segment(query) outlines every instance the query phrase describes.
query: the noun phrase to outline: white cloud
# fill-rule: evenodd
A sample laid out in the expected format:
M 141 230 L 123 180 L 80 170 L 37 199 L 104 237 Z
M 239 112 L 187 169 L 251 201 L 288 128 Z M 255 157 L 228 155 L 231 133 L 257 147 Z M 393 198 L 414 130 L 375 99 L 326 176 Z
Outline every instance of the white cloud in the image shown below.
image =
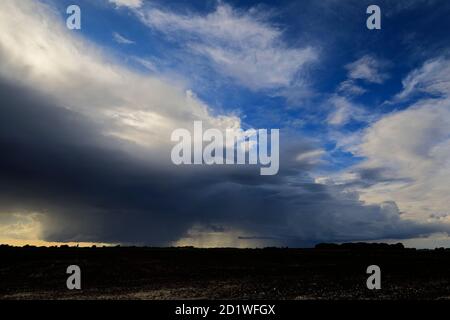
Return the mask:
M 394 201 L 407 218 L 428 221 L 432 215 L 448 215 L 450 211 L 448 207 L 450 200 L 450 133 L 450 98 L 429 99 L 418 102 L 405 110 L 393 113 L 382 118 L 363 131 L 350 136 L 337 137 L 338 145 L 342 148 L 366 159 L 358 165 L 332 179 L 352 186 L 356 184 L 356 190 L 361 196 L 361 200 L 371 203 L 379 203 L 385 201 Z M 364 172 L 382 172 L 382 175 L 373 177 L 373 181 L 368 181 L 368 186 L 364 185 Z M 359 172 L 362 176 L 353 174 Z
M 191 52 L 207 58 L 211 61 L 218 71 L 252 89 L 266 89 L 290 86 L 300 71 L 309 63 L 317 59 L 317 53 L 313 48 L 306 46 L 302 48 L 289 48 L 282 40 L 282 30 L 270 24 L 259 14 L 254 10 L 247 12 L 240 12 L 225 4 L 219 4 L 215 11 L 206 15 L 182 15 L 153 8 L 141 12 L 140 17 L 143 22 L 150 27 L 166 34 L 178 41 L 185 41 Z
M 165 78 L 137 73 L 121 65 L 93 44 L 82 39 L 68 29 L 53 9 L 39 2 L 28 0 L 19 1 L 3 0 L 0 14 L 0 80 L 17 84 L 45 96 L 55 108 L 59 106 L 69 109 L 71 113 L 80 114 L 92 125 L 97 126 L 95 131 L 112 138 L 104 140 L 100 137 L 92 136 L 92 141 L 104 141 L 102 148 L 128 154 L 130 162 L 139 161 L 143 166 L 163 168 L 171 165 L 170 158 L 170 150 L 172 146 L 170 135 L 175 128 L 192 129 L 194 120 L 202 120 L 205 128 L 210 127 L 221 129 L 240 126 L 240 119 L 233 115 L 220 114 L 212 115 L 210 108 L 184 86 Z M 47 220 L 42 226 L 43 234 L 49 234 L 58 227 Z M 28 227 L 14 226 L 22 234 L 28 233 Z M 1 236 L 14 236 L 7 233 L 0 223 Z M 50 219 L 54 219 L 58 215 L 57 211 L 48 213 Z
M 381 73 L 381 69 L 386 63 L 378 61 L 373 56 L 366 55 L 344 67 L 348 70 L 347 79 L 340 83 L 336 90 L 335 94 L 330 97 L 327 102 L 333 107 L 333 109 L 327 118 L 328 125 L 337 126 L 342 126 L 347 124 L 352 121 L 370 122 L 374 120 L 378 117 L 376 113 L 369 113 L 365 110 L 364 106 L 356 104 L 352 100 L 353 97 L 364 94 L 367 90 L 359 85 L 362 81 L 381 84 L 387 77 L 387 75 Z
M 380 61 L 369 55 L 366 55 L 354 62 L 345 66 L 348 71 L 348 77 L 351 79 L 357 79 L 364 80 L 368 82 L 382 84 L 387 77 L 387 74 L 382 73 L 383 63 Z
M 379 189 L 373 189 L 372 192 L 367 191 L 366 198 L 378 201 L 383 196 L 388 196 L 399 204 L 401 209 L 411 214 L 428 215 L 434 213 L 449 212 L 448 204 L 450 203 L 450 152 L 450 100 L 428 100 L 421 102 L 406 110 L 388 116 L 379 121 L 366 131 L 359 149 L 359 154 L 367 158 L 363 166 L 367 168 L 384 168 L 392 178 L 405 179 L 404 182 L 396 182 Z
M 347 79 L 341 82 L 337 88 L 335 94 L 327 101 L 333 108 L 327 119 L 328 124 L 335 126 L 341 126 L 346 124 L 353 120 L 367 122 L 371 121 L 376 118 L 376 115 L 367 113 L 364 107 L 351 101 L 355 96 L 359 96 L 368 91 L 359 85 L 362 81 L 374 83 L 382 83 L 387 77 L 387 75 L 382 74 L 380 70 L 385 63 L 383 63 L 368 55 L 366 55 L 356 61 L 346 65 L 345 68 L 348 70 Z
M 320 162 L 322 157 L 326 155 L 326 151 L 322 149 L 317 149 L 315 150 L 307 151 L 299 154 L 296 158 L 296 161 L 303 163 L 310 164 L 316 164 Z
M 118 7 L 124 6 L 125 7 L 133 8 L 133 9 L 141 7 L 143 3 L 143 0 L 109 0 L 109 2 L 114 4 Z
M 440 58 L 440 59 L 429 60 L 420 68 L 410 73 L 403 81 L 403 91 L 398 94 L 395 99 L 398 100 L 404 99 L 416 93 L 425 93 L 435 95 L 449 95 L 450 91 L 450 61 L 445 59 Z
M 356 84 L 354 80 L 349 79 L 342 82 L 337 89 L 338 92 L 346 95 L 353 96 L 358 96 L 364 94 L 367 90 Z
M 44 5 L 30 1 L 17 2 L 4 0 L 0 14 L 0 54 L 0 76 L 23 84 L 51 96 L 60 104 L 93 120 L 102 125 L 103 134 L 110 135 L 148 147 L 169 147 L 170 132 L 176 128 L 183 127 L 190 128 L 194 120 L 203 120 L 205 127 L 209 125 L 219 128 L 226 128 L 232 123 L 240 125 L 240 118 L 225 115 L 211 116 L 209 107 L 192 94 L 188 94 L 188 88 L 176 83 L 171 83 L 169 79 L 135 73 L 117 63 L 115 60 L 90 43 L 75 36 L 70 32 L 52 10 Z
M 431 216 L 442 215 L 447 216 L 450 212 L 448 205 L 450 201 L 450 129 L 450 98 L 448 94 L 450 88 L 449 61 L 444 59 L 429 60 L 420 68 L 410 73 L 403 82 L 405 88 L 395 99 L 402 99 L 422 93 L 428 93 L 438 96 L 434 98 L 423 98 L 407 108 L 384 116 L 362 131 L 349 135 L 334 134 L 338 147 L 366 159 L 361 163 L 330 179 L 345 184 L 359 192 L 362 200 L 368 203 L 379 203 L 385 201 L 394 201 L 406 217 L 429 222 Z M 350 117 L 352 107 L 343 103 L 342 110 L 331 119 L 338 123 Z M 380 172 L 379 176 L 375 175 L 368 185 L 364 185 L 364 172 Z
M 199 99 L 186 87 L 158 77 L 138 74 L 119 64 L 91 43 L 84 41 L 68 30 L 53 10 L 38 2 L 29 0 L 16 1 L 3 0 L 0 19 L 0 77 L 5 81 L 18 83 L 44 95 L 52 101 L 51 105 L 60 105 L 89 119 L 105 135 L 114 136 L 113 145 L 102 146 L 109 150 L 134 150 L 123 163 L 124 167 L 141 155 L 135 151 L 142 151 L 144 156 L 138 164 L 157 170 L 167 164 L 166 157 L 159 167 L 153 166 L 170 147 L 169 138 L 173 129 L 181 127 L 190 129 L 194 120 L 202 120 L 205 125 L 220 128 L 240 126 L 240 119 L 232 115 L 213 116 L 208 106 Z M 206 202 L 213 203 L 218 221 L 227 220 L 244 204 L 249 206 L 243 212 L 249 215 L 244 219 L 238 215 L 233 223 L 241 227 L 235 230 L 256 230 L 256 234 L 283 235 L 295 235 L 295 241 L 333 239 L 341 240 L 368 239 L 392 235 L 402 237 L 427 234 L 437 229 L 433 226 L 421 226 L 401 221 L 394 204 L 365 206 L 354 194 L 341 193 L 339 188 L 320 187 L 324 199 L 317 200 L 318 193 L 307 185 L 301 188 L 297 180 L 288 185 L 268 185 L 261 195 L 252 186 L 227 181 L 217 189 L 204 185 L 213 196 L 201 197 L 202 192 L 192 193 L 195 199 L 184 209 L 178 212 L 180 220 Z M 92 221 L 107 222 L 101 218 L 89 220 L 90 214 L 82 215 L 83 210 L 71 209 L 77 212 L 66 219 L 59 217 L 72 230 L 68 234 L 88 238 L 102 232 Z M 445 144 L 439 148 L 434 148 L 431 154 L 441 161 L 448 159 L 447 148 Z M 162 229 L 157 223 L 165 211 L 156 213 L 156 224 L 144 219 L 150 228 L 144 230 L 145 236 L 152 234 L 151 230 Z M 320 151 L 300 156 L 300 160 L 314 160 L 320 156 Z M 267 195 L 273 196 L 261 211 L 258 206 Z M 249 22 L 252 28 L 267 28 L 265 24 Z M 238 199 L 230 208 L 227 193 Z M 220 30 L 218 34 L 232 32 L 233 28 L 225 25 L 225 31 Z M 254 223 L 256 217 L 267 224 L 261 227 Z M 52 231 L 62 234 L 65 230 L 56 230 L 58 223 L 54 222 Z M 216 199 L 225 199 L 228 205 L 217 205 Z M 161 181 L 164 196 L 174 196 L 166 193 L 165 181 Z M 43 224 L 43 233 L 48 233 L 49 224 Z M 265 39 L 254 39 L 257 44 L 266 43 Z M 130 219 L 140 224 L 145 223 L 132 217 Z M 268 36 L 268 44 L 273 43 L 272 37 Z M 266 36 L 273 30 L 260 33 Z M 241 37 L 238 31 L 232 37 Z M 59 216 L 56 209 L 52 217 Z M 449 178 L 441 174 L 440 179 Z M 190 182 L 180 186 L 191 186 Z M 118 224 L 125 223 L 124 217 Z M 133 234 L 141 231 L 132 229 Z M 133 180 L 138 177 L 131 173 Z M 72 221 L 80 222 L 80 227 Z M 261 213 L 266 216 L 262 220 Z
M 132 57 L 132 59 L 138 63 L 146 69 L 153 72 L 156 72 L 158 69 L 155 63 L 151 59 L 138 57 Z
M 331 113 L 328 116 L 327 120 L 328 124 L 335 126 L 342 126 L 348 123 L 353 120 L 367 122 L 371 120 L 374 116 L 367 113 L 362 106 L 357 105 L 346 98 L 338 95 L 334 95 L 327 101 L 333 109 Z
M 135 44 L 135 42 L 129 39 L 128 39 L 120 34 L 116 32 L 113 33 L 113 38 L 117 43 L 122 44 Z

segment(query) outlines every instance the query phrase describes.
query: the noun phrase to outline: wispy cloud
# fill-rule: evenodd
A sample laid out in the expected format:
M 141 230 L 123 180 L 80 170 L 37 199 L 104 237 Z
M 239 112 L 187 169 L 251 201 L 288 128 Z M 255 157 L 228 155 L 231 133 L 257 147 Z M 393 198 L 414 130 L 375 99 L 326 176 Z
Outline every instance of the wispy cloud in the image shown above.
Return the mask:
M 122 44 L 135 44 L 135 42 L 127 38 L 116 32 L 113 33 L 113 38 L 117 43 Z
M 152 8 L 145 9 L 139 14 L 142 21 L 151 28 L 166 34 L 173 39 L 184 42 L 191 53 L 207 58 L 219 72 L 254 90 L 284 87 L 291 85 L 295 78 L 305 66 L 317 59 L 317 51 L 305 44 L 303 48 L 292 48 L 282 41 L 282 30 L 269 23 L 264 15 L 259 13 L 255 10 L 247 11 L 240 11 L 225 4 L 219 4 L 214 12 L 204 15 L 181 15 L 173 12 Z
M 352 79 L 347 79 L 341 83 L 337 89 L 338 92 L 343 94 L 345 95 L 354 96 L 358 96 L 363 94 L 368 91 L 367 90 L 360 86 Z
M 327 120 L 328 124 L 335 126 L 342 126 L 348 123 L 353 120 L 358 121 L 364 122 L 368 122 L 375 116 L 365 111 L 364 107 L 357 104 L 351 101 L 347 98 L 339 95 L 333 95 L 327 102 L 332 108 L 332 112 L 328 116 Z
M 111 3 L 114 4 L 118 7 L 126 7 L 133 8 L 133 9 L 141 7 L 143 3 L 143 0 L 107 0 Z
M 355 61 L 345 66 L 348 71 L 348 77 L 351 79 L 355 79 L 364 80 L 368 82 L 382 84 L 388 77 L 388 76 L 383 70 L 384 63 L 370 55 L 366 55 Z
M 437 58 L 439 59 L 428 60 L 419 68 L 409 73 L 402 83 L 403 85 L 403 89 L 393 100 L 401 100 L 418 94 L 441 95 L 450 96 L 450 60 L 442 58 Z
M 155 72 L 158 70 L 157 66 L 152 60 L 134 56 L 134 57 L 131 58 L 146 69 L 150 71 Z

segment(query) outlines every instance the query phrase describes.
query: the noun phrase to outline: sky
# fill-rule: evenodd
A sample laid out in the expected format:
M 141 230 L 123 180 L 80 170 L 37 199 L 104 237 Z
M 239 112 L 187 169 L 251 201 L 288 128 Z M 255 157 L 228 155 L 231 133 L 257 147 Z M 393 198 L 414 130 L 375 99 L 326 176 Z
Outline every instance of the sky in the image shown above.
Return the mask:
M 67 243 L 213 247 L 218 246 L 245 247 L 279 246 L 308 247 L 321 242 L 377 241 L 402 243 L 419 248 L 450 246 L 450 39 L 450 4 L 447 0 L 346 1 L 222 1 L 94 0 L 1 0 L 0 13 L 0 242 L 14 245 Z M 276 175 L 262 177 L 253 165 L 175 166 L 171 160 L 171 133 L 178 128 L 192 128 L 194 121 L 202 121 L 205 127 L 223 130 L 230 128 L 280 129 L 280 169 Z M 74 4 L 81 8 L 81 30 L 71 30 L 66 27 L 67 7 Z M 368 30 L 366 7 L 374 4 L 381 8 L 381 30 Z

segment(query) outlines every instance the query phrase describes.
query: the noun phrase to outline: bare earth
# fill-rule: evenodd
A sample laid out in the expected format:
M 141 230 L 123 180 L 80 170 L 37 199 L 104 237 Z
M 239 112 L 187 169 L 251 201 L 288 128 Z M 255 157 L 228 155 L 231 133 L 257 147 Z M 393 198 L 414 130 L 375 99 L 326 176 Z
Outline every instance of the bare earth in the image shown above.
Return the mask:
M 443 299 L 450 299 L 450 250 L 424 250 L 404 249 L 400 246 L 357 245 L 324 246 L 314 249 L 205 249 L 183 248 L 39 248 L 15 248 L 0 245 L 0 299 L 298 299 Z M 380 266 L 382 271 L 382 289 L 373 291 L 366 289 L 366 267 L 373 264 Z M 69 291 L 66 287 L 66 268 L 72 264 L 80 266 L 82 273 L 82 290 Z

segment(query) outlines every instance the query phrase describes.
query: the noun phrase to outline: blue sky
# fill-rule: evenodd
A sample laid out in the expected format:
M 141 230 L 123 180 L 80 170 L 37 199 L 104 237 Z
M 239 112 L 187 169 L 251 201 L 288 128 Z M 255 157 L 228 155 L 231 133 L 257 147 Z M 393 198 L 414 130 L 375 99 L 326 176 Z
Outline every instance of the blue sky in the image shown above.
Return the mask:
M 419 1 L 415 3 L 384 1 L 378 3 L 382 10 L 382 30 L 368 30 L 365 26 L 368 15 L 364 12 L 371 1 L 349 1 L 342 3 L 330 0 L 318 5 L 316 1 L 282 1 L 275 4 L 270 1 L 233 1 L 227 2 L 209 1 L 190 3 L 183 1 L 143 1 L 139 9 L 143 11 L 156 9 L 175 16 L 180 19 L 193 17 L 201 19 L 213 14 L 221 7 L 230 8 L 230 18 L 251 15 L 250 11 L 256 11 L 255 19 L 264 26 L 280 32 L 279 44 L 285 49 L 312 46 L 316 52 L 316 59 L 303 70 L 298 70 L 299 76 L 293 75 L 286 84 L 255 88 L 217 70 L 211 61 L 186 49 L 197 35 L 181 30 L 174 30 L 167 34 L 157 28 L 150 28 L 137 18 L 133 8 L 104 1 L 78 1 L 83 10 L 83 28 L 80 33 L 114 55 L 123 63 L 144 72 L 162 73 L 181 78 L 198 96 L 217 112 L 237 112 L 249 127 L 296 129 L 301 135 L 320 138 L 321 147 L 332 153 L 332 163 L 325 166 L 327 170 L 339 170 L 354 164 L 361 159 L 343 150 L 335 149 L 336 145 L 329 135 L 331 130 L 346 133 L 358 131 L 370 124 L 370 115 L 377 117 L 407 107 L 402 104 L 383 104 L 402 89 L 402 79 L 412 70 L 419 67 L 427 60 L 447 54 L 449 39 L 448 32 L 447 5 Z M 340 85 L 349 79 L 347 65 L 365 56 L 374 60 L 373 71 L 380 74 L 382 80 L 356 79 L 355 82 L 365 93 L 350 96 L 344 93 L 342 97 L 359 106 L 368 117 L 351 118 L 340 126 L 331 129 L 327 119 L 334 108 L 329 103 L 330 96 L 336 95 Z M 52 1 L 61 12 L 63 20 L 65 8 L 74 1 Z M 130 57 L 151 61 L 156 70 L 150 70 Z M 113 34 L 120 34 L 131 43 L 118 43 Z
M 447 159 L 450 154 L 449 112 L 450 66 L 449 4 L 445 0 L 373 1 L 201 1 L 81 0 L 43 0 L 15 5 L 6 0 L 0 43 L 4 59 L 2 81 L 42 95 L 43 118 L 65 120 L 68 114 L 51 113 L 45 106 L 53 103 L 82 120 L 53 144 L 67 146 L 68 154 L 87 160 L 77 169 L 61 155 L 61 173 L 96 167 L 102 159 L 118 159 L 127 165 L 119 178 L 110 172 L 96 172 L 89 181 L 67 181 L 68 185 L 90 186 L 96 196 L 55 184 L 51 175 L 35 178 L 51 190 L 65 190 L 64 194 L 38 195 L 30 186 L 30 200 L 25 201 L 12 190 L 4 209 L 4 226 L 32 224 L 33 238 L 49 241 L 63 241 L 250 246 L 261 245 L 310 245 L 322 241 L 406 241 L 417 246 L 447 245 L 450 216 L 448 211 L 450 166 Z M 258 180 L 246 171 L 175 170 L 163 159 L 169 145 L 166 132 L 198 119 L 221 128 L 234 122 L 245 128 L 279 128 L 281 132 L 281 171 L 278 177 Z M 66 7 L 76 3 L 82 11 L 82 30 L 65 29 Z M 375 3 L 381 8 L 381 30 L 368 30 L 366 8 Z M 19 191 L 27 173 L 37 168 L 17 168 L 18 176 L 13 178 Z M 33 27 L 12 29 L 8 16 Z M 87 221 L 68 228 L 62 227 L 81 217 Z M 29 145 L 46 144 L 47 136 L 38 141 L 29 141 Z M 161 184 L 152 184 L 154 169 Z M 156 234 L 151 236 L 140 226 L 146 226 Z M 95 139 L 85 137 L 84 132 L 94 132 Z M 173 207 L 167 203 L 184 201 L 183 205 Z M 47 150 L 50 158 L 61 149 Z M 28 149 L 18 152 L 17 157 L 27 155 Z M 127 227 L 117 230 L 117 220 Z M 146 197 L 161 199 L 151 204 Z M 11 234 L 1 235 L 0 239 L 11 239 Z M 171 228 L 172 219 L 181 221 Z M 117 218 L 112 223 L 108 218 L 109 214 Z M 11 174 L 4 163 L 5 176 Z M 36 128 L 36 137 L 43 133 Z M 118 165 L 108 162 L 107 168 Z M 93 149 L 100 159 L 93 157 Z

